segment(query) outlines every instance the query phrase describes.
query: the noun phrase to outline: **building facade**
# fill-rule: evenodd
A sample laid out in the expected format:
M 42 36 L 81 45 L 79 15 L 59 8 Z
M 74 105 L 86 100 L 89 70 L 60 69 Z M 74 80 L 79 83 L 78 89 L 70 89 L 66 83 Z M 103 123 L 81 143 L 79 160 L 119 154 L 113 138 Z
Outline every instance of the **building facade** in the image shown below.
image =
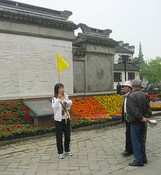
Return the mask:
M 114 88 L 115 90 L 118 83 L 122 84 L 126 81 L 128 80 L 132 80 L 139 76 L 140 66 L 134 62 L 131 60 L 133 60 L 133 56 L 135 47 L 133 46 L 131 46 L 127 43 L 122 42 L 124 41 L 119 41 L 119 46 L 118 44 L 115 48 L 114 65 Z M 125 59 L 123 61 L 122 59 L 122 55 Z

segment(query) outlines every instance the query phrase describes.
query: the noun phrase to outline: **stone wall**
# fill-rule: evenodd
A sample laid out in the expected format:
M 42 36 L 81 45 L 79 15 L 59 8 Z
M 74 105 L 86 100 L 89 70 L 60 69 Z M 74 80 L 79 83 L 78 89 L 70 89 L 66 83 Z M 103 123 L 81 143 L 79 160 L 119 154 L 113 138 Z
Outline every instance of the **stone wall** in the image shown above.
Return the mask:
M 61 82 L 65 84 L 66 90 L 69 94 L 73 92 L 73 74 L 72 51 L 72 45 L 70 41 L 64 41 L 53 39 L 44 38 L 28 36 L 18 35 L 12 34 L 0 33 L 0 68 L 0 99 L 16 98 L 43 97 L 53 96 L 53 88 L 54 84 L 58 82 L 57 64 L 56 53 L 60 53 L 64 58 L 70 65 L 70 67 L 64 71 L 60 73 Z
M 118 43 L 109 37 L 109 35 L 112 31 L 108 29 L 104 30 L 97 29 L 89 27 L 88 26 L 84 24 L 80 24 L 81 29 L 82 27 L 83 33 L 79 33 L 75 40 L 74 41 L 73 55 L 74 63 L 74 92 L 77 93 L 87 93 L 98 92 L 100 93 L 109 91 L 113 91 L 113 75 L 114 63 L 115 45 Z
M 57 61 L 56 54 L 58 53 L 69 63 L 70 67 L 60 73 L 60 82 L 64 84 L 67 93 L 73 93 L 73 71 L 72 48 L 72 42 L 74 38 L 74 30 L 78 27 L 72 21 L 68 21 L 68 17 L 72 15 L 72 12 L 68 11 L 57 11 L 25 4 L 11 1 L 0 0 L 0 70 L 0 100 L 6 99 L 50 97 L 53 96 L 53 87 L 58 81 Z
M 112 91 L 113 89 L 113 55 L 109 55 L 102 53 L 97 52 L 99 53 L 94 52 L 96 53 L 87 53 L 85 57 L 74 57 L 74 66 L 73 64 L 74 70 L 74 92 L 76 93 L 95 92 L 103 92 Z

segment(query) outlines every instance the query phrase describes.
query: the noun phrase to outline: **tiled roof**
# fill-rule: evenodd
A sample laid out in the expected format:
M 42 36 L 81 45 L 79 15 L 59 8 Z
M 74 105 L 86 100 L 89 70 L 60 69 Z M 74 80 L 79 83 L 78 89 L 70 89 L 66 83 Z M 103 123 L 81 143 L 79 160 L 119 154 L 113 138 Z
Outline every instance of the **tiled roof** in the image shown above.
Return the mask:
M 130 63 L 132 64 L 126 64 L 126 70 L 129 71 L 139 71 L 140 69 L 138 65 L 134 63 Z M 124 64 L 120 63 L 121 64 L 114 64 L 114 71 L 124 71 Z
M 68 21 L 68 17 L 72 15 L 72 12 L 68 11 L 58 11 L 40 7 L 30 5 L 13 1 L 4 0 L 0 0 L 0 19 L 5 20 L 13 21 L 18 22 L 32 24 L 36 24 L 36 25 L 49 27 L 60 28 L 68 30 L 73 30 L 77 28 L 79 27 L 71 21 Z
M 79 34 L 73 42 L 73 45 L 78 46 L 76 45 L 80 45 L 80 43 L 85 42 L 89 44 L 97 45 L 101 45 L 105 46 L 114 47 L 118 44 L 117 41 L 114 40 L 110 38 L 106 38 L 101 36 L 96 35 L 92 34 L 94 35 L 90 34 L 80 33 Z
M 115 46 L 116 53 L 128 53 L 133 54 L 134 52 L 130 50 L 120 46 L 121 45 L 116 45 L 118 46 Z

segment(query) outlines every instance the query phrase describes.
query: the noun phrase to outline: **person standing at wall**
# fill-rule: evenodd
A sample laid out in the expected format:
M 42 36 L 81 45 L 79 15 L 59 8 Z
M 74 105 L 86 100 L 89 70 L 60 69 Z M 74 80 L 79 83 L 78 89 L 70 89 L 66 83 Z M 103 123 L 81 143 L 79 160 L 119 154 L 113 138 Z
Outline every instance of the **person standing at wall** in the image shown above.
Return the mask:
M 122 117 L 123 123 L 124 121 L 126 125 L 125 138 L 125 150 L 122 154 L 121 152 L 121 155 L 126 156 L 131 156 L 129 155 L 133 154 L 133 150 L 131 140 L 130 128 L 130 124 L 128 120 L 127 119 L 127 99 L 132 90 L 132 83 L 130 81 L 126 81 L 122 86 L 124 90 L 125 94 L 124 103 L 123 102 L 122 113 Z
M 142 91 L 141 90 L 141 80 L 135 79 L 132 84 L 133 90 L 134 91 L 130 93 L 127 100 L 127 114 L 128 112 L 127 118 L 130 123 L 131 138 L 132 144 L 133 149 L 134 153 L 135 160 L 131 163 L 128 165 L 133 166 L 143 166 L 145 162 L 146 164 L 147 162 L 146 149 L 145 144 L 146 138 L 145 140 L 146 134 L 146 127 L 145 123 L 149 121 L 149 119 L 144 116 L 147 116 L 148 111 L 150 104 L 149 106 L 149 101 L 146 94 Z
M 121 96 L 121 90 L 122 88 L 119 82 L 117 85 L 117 94 L 120 94 Z
M 64 155 L 68 155 L 72 156 L 73 155 L 70 151 L 70 115 L 68 111 L 69 110 L 71 105 L 72 105 L 72 102 L 64 92 L 64 85 L 60 83 L 59 83 L 55 85 L 54 90 L 54 96 L 52 99 L 52 107 L 54 111 L 55 127 L 56 139 L 57 149 L 59 156 L 60 159 L 64 159 Z M 64 135 L 64 149 L 63 146 L 63 133 Z

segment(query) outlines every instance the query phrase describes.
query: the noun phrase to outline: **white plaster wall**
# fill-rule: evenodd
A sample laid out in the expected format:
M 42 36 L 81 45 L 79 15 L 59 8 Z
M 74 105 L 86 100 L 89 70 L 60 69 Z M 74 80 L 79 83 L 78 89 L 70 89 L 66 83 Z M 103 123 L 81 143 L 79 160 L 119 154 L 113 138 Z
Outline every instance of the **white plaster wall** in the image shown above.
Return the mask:
M 120 56 L 119 57 L 120 53 L 115 53 L 114 58 L 114 64 L 118 64 L 118 59 Z
M 125 72 L 118 71 L 114 71 L 117 72 L 122 73 L 122 81 L 118 83 L 122 84 L 121 85 L 125 82 Z M 116 91 L 117 87 L 118 82 L 114 82 L 114 88 Z M 133 80 L 128 80 L 128 73 L 132 71 L 127 71 L 126 74 L 127 80 L 126 81 L 131 81 Z M 139 77 L 139 72 L 134 72 L 135 74 L 135 78 Z
M 118 64 L 118 60 L 121 54 L 122 55 L 129 55 L 130 59 L 134 58 L 133 57 L 133 55 L 132 54 L 122 53 L 115 53 L 114 58 L 114 64 Z
M 56 57 L 56 53 L 59 53 L 69 63 L 70 67 L 60 73 L 60 80 L 65 86 L 66 93 L 73 93 L 73 72 L 72 49 L 72 41 L 65 41 L 50 39 L 19 35 L 0 33 L 0 99 L 28 98 L 32 97 L 36 98 L 37 97 L 49 97 L 53 95 L 53 89 L 54 85 L 58 82 L 57 61 Z

